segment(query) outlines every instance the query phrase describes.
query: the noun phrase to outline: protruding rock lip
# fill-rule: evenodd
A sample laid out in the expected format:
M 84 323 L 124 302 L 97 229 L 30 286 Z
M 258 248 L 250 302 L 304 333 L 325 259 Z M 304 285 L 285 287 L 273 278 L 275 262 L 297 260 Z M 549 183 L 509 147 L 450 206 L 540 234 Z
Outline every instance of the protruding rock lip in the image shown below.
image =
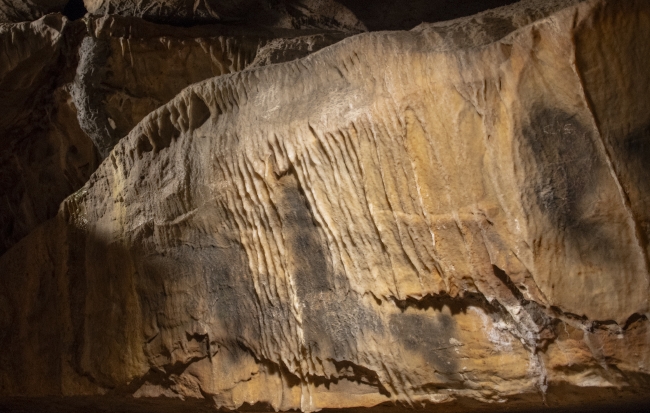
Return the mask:
M 13 46 L 6 49 L 7 58 L 0 65 L 0 107 L 6 108 L 5 115 L 0 120 L 0 149 L 8 151 L 10 145 L 43 130 L 42 120 L 57 111 L 52 102 L 53 91 L 61 87 L 71 92 L 75 109 L 84 132 L 96 141 L 100 151 L 105 155 L 121 137 L 125 136 L 135 123 L 114 131 L 106 114 L 103 98 L 107 92 L 107 86 L 102 84 L 105 78 L 109 44 L 117 38 L 146 43 L 147 39 L 171 39 L 179 43 L 207 39 L 219 48 L 219 37 L 227 37 L 235 43 L 250 44 L 252 39 L 259 38 L 260 42 L 292 38 L 284 44 L 287 53 L 275 43 L 260 47 L 260 58 L 250 63 L 258 66 L 297 58 L 346 37 L 345 33 L 316 29 L 298 30 L 216 24 L 181 27 L 152 23 L 135 17 L 86 15 L 83 20 L 72 21 L 61 13 L 50 13 L 37 20 L 3 24 L 1 30 L 4 42 Z M 3 241 L 0 253 L 4 252 L 36 225 L 42 222 L 42 218 L 13 221 L 7 223 L 3 218 L 3 229 L 10 232 Z M 5 208 L 1 213 L 20 215 L 18 203 L 27 198 L 15 191 L 9 191 L 14 193 L 10 207 Z M 39 191 L 42 197 L 31 198 L 35 205 L 31 210 L 42 211 L 47 192 Z M 63 197 L 57 198 L 49 203 L 47 218 L 51 218 Z M 94 157 L 87 162 L 92 173 L 97 163 Z M 70 182 L 70 177 L 56 176 L 59 182 Z M 163 105 L 173 94 L 157 99 Z M 21 179 L 13 179 L 13 189 L 20 185 Z M 120 85 L 113 84 L 113 91 L 120 91 Z M 20 176 L 16 170 L 6 176 Z M 204 61 L 210 64 L 210 59 L 206 53 Z M 32 70 L 38 64 L 43 70 Z M 79 184 L 74 183 L 72 190 L 78 189 Z M 193 79 L 202 81 L 208 76 Z M 291 44 L 298 46 L 291 50 Z M 146 93 L 137 95 L 147 97 Z

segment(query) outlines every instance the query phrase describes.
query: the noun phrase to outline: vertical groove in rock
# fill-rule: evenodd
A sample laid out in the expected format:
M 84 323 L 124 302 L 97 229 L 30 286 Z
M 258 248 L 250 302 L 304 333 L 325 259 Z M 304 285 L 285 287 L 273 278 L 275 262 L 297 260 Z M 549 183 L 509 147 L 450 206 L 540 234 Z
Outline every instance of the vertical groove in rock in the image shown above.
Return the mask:
M 259 403 L 276 410 L 370 407 L 385 403 L 415 406 L 472 401 L 531 408 L 542 402 L 571 404 L 571 393 L 587 400 L 607 400 L 618 394 L 645 396 L 650 372 L 647 243 L 647 169 L 648 113 L 645 101 L 650 78 L 634 59 L 648 55 L 648 45 L 634 37 L 650 28 L 650 6 L 647 1 L 590 0 L 549 2 L 537 8 L 529 1 L 452 22 L 420 25 L 413 31 L 366 33 L 346 39 L 295 60 L 258 67 L 295 54 L 281 53 L 271 37 L 295 39 L 286 32 L 237 38 L 236 30 L 212 38 L 199 28 L 178 29 L 178 48 L 155 27 L 115 17 L 91 18 L 82 49 L 99 38 L 110 52 L 104 61 L 83 65 L 74 87 L 101 89 L 106 93 L 93 110 L 106 118 L 91 127 L 131 130 L 125 137 L 102 146 L 105 159 L 82 188 L 63 201 L 57 216 L 34 230 L 0 258 L 0 309 L 11 309 L 1 320 L 0 397 L 93 395 L 95 401 L 130 396 L 210 400 L 216 406 L 231 409 Z M 145 59 L 139 72 L 139 53 L 160 42 L 161 56 L 173 49 L 188 68 L 192 53 L 211 57 L 195 83 L 179 91 L 156 86 Z M 127 102 L 153 111 L 121 120 Z M 88 88 L 83 73 L 102 78 Z

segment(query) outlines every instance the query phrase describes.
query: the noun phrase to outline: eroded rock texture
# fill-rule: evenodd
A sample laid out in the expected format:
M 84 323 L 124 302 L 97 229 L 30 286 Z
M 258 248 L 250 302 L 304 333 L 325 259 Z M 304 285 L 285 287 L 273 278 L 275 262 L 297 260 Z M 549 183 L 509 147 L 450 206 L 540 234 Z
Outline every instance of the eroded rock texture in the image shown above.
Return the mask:
M 62 12 L 69 0 L 0 0 L 0 23 L 24 22 L 29 21 L 36 20 L 46 14 L 56 12 Z
M 152 21 L 176 24 L 193 24 L 199 22 L 217 21 L 240 24 L 245 23 L 285 28 L 304 29 L 314 28 L 352 32 L 371 30 L 409 30 L 423 22 L 433 22 L 452 19 L 473 14 L 488 9 L 512 3 L 516 0 L 409 0 L 400 2 L 392 0 L 83 0 L 88 10 L 94 14 L 115 14 L 140 17 Z M 545 0 L 538 3 L 554 3 L 554 1 Z
M 550 1 L 539 7 L 532 0 L 463 20 L 420 26 L 413 31 L 369 33 L 352 37 L 298 60 L 221 75 L 188 87 L 146 117 L 116 145 L 85 186 L 64 201 L 56 218 L 44 223 L 0 258 L 0 364 L 1 396 L 95 396 L 109 400 L 125 396 L 206 399 L 218 407 L 233 408 L 258 403 L 280 410 L 367 407 L 386 402 L 417 406 L 462 399 L 541 407 L 541 401 L 589 403 L 621 393 L 647 395 L 650 380 L 649 279 L 650 75 L 650 2 L 643 0 Z
M 267 25 L 276 27 L 301 29 L 310 28 L 320 28 L 358 32 L 366 29 L 365 25 L 344 5 L 334 0 L 283 0 L 277 1 L 257 0 L 100 0 L 84 0 L 84 4 L 91 14 L 113 14 L 142 17 L 148 20 L 176 24 L 182 24 L 202 22 L 230 22 Z
M 37 226 L 55 215 L 62 200 L 82 186 L 117 142 L 151 111 L 161 106 L 190 84 L 216 76 L 244 69 L 297 59 L 344 38 L 344 33 L 319 30 L 304 31 L 242 27 L 205 26 L 189 29 L 155 25 L 140 20 L 115 16 L 88 19 L 84 22 L 71 22 L 60 16 L 52 15 L 34 22 L 3 26 L 0 30 L 0 38 L 7 52 L 0 66 L 0 108 L 4 114 L 0 119 L 0 172 L 0 197 L 2 204 L 0 211 L 0 253 L 5 251 Z
M 38 225 L 55 216 L 61 201 L 84 184 L 99 164 L 95 147 L 77 123 L 77 109 L 71 96 L 72 83 L 78 58 L 75 44 L 79 37 L 82 26 L 73 25 L 60 15 L 50 15 L 34 22 L 0 26 L 0 42 L 2 46 L 2 59 L 0 63 L 0 165 L 0 255 Z
M 344 38 L 345 34 L 339 32 L 268 29 L 246 27 L 204 26 L 188 29 L 157 25 L 135 19 L 112 16 L 88 20 L 89 34 L 82 42 L 73 96 L 79 111 L 79 122 L 105 157 L 119 140 L 125 136 L 146 115 L 170 100 L 186 86 L 212 77 L 243 70 L 251 66 L 259 66 L 293 60 L 307 55 Z

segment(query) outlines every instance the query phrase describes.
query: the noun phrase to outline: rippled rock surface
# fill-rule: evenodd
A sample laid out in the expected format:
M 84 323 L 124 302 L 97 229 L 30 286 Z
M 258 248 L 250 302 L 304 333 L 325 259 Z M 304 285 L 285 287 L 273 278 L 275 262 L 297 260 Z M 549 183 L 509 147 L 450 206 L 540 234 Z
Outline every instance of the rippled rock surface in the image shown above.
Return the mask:
M 410 31 L 362 33 L 295 60 L 258 67 L 265 55 L 257 40 L 229 48 L 250 57 L 242 66 L 195 83 L 155 108 L 113 147 L 85 185 L 62 202 L 56 216 L 32 231 L 0 257 L 0 399 L 12 406 L 28 400 L 75 406 L 97 403 L 140 410 L 255 407 L 275 410 L 373 407 L 392 410 L 446 403 L 451 412 L 637 402 L 650 391 L 649 266 L 650 204 L 650 42 L 650 2 L 605 0 L 538 2 L 528 0 L 464 19 L 421 25 Z M 103 31 L 112 51 L 111 75 L 129 79 L 126 39 Z M 192 55 L 194 40 L 164 44 Z M 98 113 L 109 114 L 111 99 L 102 100 Z M 103 80 L 101 89 L 117 95 Z

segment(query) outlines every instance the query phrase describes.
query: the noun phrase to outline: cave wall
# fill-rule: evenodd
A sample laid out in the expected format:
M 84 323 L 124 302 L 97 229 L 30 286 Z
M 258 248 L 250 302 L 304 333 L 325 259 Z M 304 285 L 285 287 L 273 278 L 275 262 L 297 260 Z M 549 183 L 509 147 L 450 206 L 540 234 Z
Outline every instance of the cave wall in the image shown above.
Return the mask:
M 2 118 L 3 253 L 0 257 L 0 403 L 11 407 L 35 401 L 72 408 L 91 403 L 146 409 L 245 408 L 313 411 L 332 408 L 446 405 L 450 411 L 518 409 L 643 400 L 648 391 L 650 362 L 648 312 L 649 248 L 650 75 L 650 2 L 643 0 L 525 1 L 455 20 L 422 24 L 411 30 L 356 33 L 357 29 L 268 25 L 242 20 L 189 27 L 169 26 L 134 11 L 141 2 L 85 2 L 92 12 L 132 14 L 88 16 L 77 22 L 52 14 L 34 22 L 0 25 L 7 58 L 0 71 Z

